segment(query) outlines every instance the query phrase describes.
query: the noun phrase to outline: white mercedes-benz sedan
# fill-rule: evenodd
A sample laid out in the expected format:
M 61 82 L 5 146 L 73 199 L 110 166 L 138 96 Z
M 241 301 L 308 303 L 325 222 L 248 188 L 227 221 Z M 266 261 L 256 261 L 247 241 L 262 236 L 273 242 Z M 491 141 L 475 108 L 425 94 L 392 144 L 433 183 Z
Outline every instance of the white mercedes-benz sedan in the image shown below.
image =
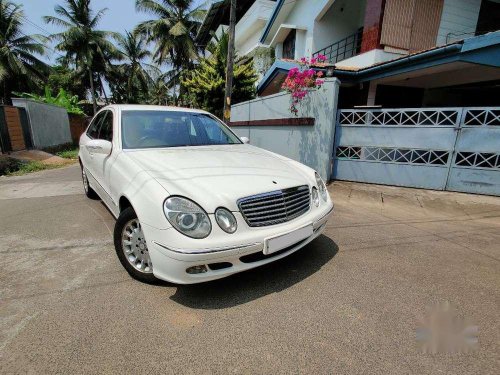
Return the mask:
M 85 193 L 90 198 L 100 197 L 117 220 L 114 230 L 114 244 L 119 261 L 133 278 L 150 283 L 160 279 L 179 284 L 197 283 L 217 279 L 283 258 L 303 247 L 321 234 L 334 207 L 323 180 L 314 170 L 295 161 L 248 144 L 248 139 L 236 136 L 224 123 L 206 111 L 168 107 L 129 105 L 110 105 L 98 112 L 81 138 L 79 156 Z

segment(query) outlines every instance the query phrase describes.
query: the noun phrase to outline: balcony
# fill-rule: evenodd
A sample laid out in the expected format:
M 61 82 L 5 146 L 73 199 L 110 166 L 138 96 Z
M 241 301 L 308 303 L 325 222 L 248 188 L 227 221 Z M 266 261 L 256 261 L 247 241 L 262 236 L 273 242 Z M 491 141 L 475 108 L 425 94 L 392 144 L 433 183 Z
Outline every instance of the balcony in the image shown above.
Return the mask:
M 326 56 L 326 62 L 333 64 L 351 57 L 355 56 L 359 54 L 361 50 L 362 37 L 363 33 L 363 29 L 361 26 L 355 33 L 328 46 L 314 53 L 313 56 L 316 57 L 319 55 L 323 55 Z

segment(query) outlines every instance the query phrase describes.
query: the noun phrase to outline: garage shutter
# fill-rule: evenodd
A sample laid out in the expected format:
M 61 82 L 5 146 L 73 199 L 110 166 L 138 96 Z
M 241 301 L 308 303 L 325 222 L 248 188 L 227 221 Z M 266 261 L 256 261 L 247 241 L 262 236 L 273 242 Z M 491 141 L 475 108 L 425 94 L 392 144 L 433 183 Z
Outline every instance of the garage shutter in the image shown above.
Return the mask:
M 406 50 L 413 52 L 427 49 L 435 46 L 443 7 L 443 0 L 386 0 L 381 37 L 381 44 L 392 47 Z

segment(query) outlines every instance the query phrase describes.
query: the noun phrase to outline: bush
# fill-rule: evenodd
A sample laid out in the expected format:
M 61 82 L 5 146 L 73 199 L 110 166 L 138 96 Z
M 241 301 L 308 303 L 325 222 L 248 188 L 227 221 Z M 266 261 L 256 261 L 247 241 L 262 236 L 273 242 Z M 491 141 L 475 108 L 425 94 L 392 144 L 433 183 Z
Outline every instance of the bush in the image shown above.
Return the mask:
M 29 99 L 34 100 L 38 102 L 50 104 L 65 108 L 67 112 L 72 114 L 83 115 L 85 114 L 79 104 L 79 100 L 77 96 L 71 96 L 67 94 L 65 90 L 61 88 L 56 96 L 54 97 L 50 88 L 45 86 L 45 91 L 43 96 L 35 94 L 29 93 L 24 93 L 14 92 L 14 94 L 20 97 Z
M 22 162 L 18 160 L 13 158 L 0 155 L 0 175 L 4 175 L 12 173 L 17 171 L 21 168 L 22 164 Z

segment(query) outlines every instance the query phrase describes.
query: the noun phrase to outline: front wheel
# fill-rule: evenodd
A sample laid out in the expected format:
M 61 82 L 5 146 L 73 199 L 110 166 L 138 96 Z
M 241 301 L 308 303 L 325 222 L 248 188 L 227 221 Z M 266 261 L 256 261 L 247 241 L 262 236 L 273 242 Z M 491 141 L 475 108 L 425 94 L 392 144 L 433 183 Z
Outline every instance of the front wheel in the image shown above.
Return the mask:
M 130 207 L 121 212 L 115 225 L 114 232 L 114 242 L 117 255 L 122 265 L 134 279 L 147 283 L 155 283 L 158 281 L 153 274 L 153 268 L 144 234 L 140 223 L 134 210 Z

